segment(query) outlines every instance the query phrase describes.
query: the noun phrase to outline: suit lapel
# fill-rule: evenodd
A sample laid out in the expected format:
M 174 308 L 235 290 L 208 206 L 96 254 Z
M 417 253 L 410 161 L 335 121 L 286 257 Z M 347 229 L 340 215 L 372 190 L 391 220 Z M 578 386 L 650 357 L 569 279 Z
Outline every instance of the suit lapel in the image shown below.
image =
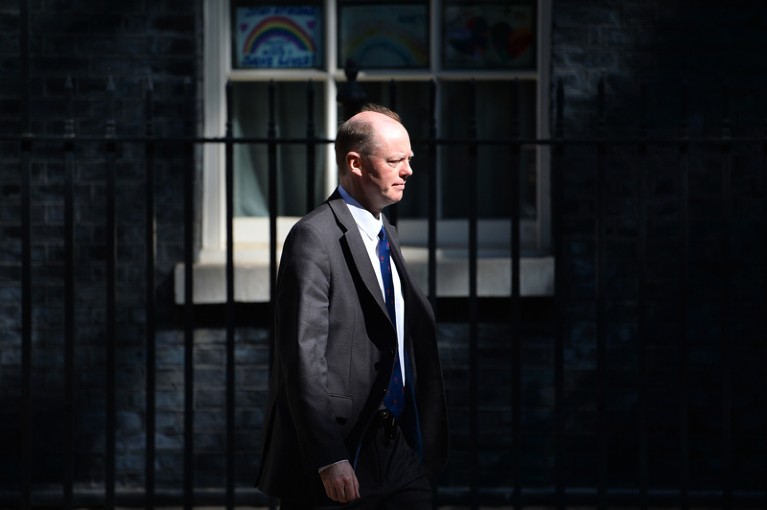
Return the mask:
M 396 266 L 400 278 L 400 282 L 402 286 L 402 292 L 407 303 L 407 297 L 411 283 L 410 278 L 405 266 L 403 257 L 400 250 L 398 235 L 396 229 L 392 227 L 387 218 L 383 215 L 383 220 L 390 243 L 392 259 Z
M 337 219 L 343 230 L 343 238 L 349 248 L 356 269 L 369 292 L 378 304 L 381 312 L 388 318 L 388 314 L 376 275 L 371 264 L 371 261 L 360 234 L 359 229 L 354 219 L 344 201 L 336 191 L 329 199 L 328 203 Z

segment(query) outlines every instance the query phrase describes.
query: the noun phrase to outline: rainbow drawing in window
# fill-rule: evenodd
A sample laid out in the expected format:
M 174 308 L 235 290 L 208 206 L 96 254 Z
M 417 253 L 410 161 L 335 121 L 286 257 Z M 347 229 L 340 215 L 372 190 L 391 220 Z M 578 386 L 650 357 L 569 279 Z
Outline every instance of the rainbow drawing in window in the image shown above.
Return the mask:
M 353 59 L 361 69 L 400 68 L 425 68 L 429 63 L 428 26 L 428 12 L 425 4 L 396 4 L 374 5 L 344 5 L 340 11 L 339 32 L 339 62 L 344 62 L 348 58 Z
M 299 6 L 279 7 L 278 6 L 238 8 L 236 12 L 236 67 L 243 68 L 314 68 L 321 66 L 321 14 L 319 6 Z

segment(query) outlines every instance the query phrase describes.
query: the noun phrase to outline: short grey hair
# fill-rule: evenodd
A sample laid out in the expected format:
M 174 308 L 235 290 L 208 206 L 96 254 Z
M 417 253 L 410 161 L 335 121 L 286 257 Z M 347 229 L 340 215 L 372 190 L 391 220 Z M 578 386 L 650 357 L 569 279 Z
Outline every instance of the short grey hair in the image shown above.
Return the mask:
M 336 161 L 340 172 L 345 172 L 345 158 L 348 153 L 353 151 L 358 152 L 366 156 L 370 156 L 373 152 L 375 141 L 375 132 L 371 123 L 367 120 L 356 119 L 353 117 L 340 125 L 337 132 L 335 143 Z M 372 103 L 367 103 L 361 108 L 360 112 L 375 112 L 385 115 L 401 124 L 401 118 L 396 112 L 384 106 Z

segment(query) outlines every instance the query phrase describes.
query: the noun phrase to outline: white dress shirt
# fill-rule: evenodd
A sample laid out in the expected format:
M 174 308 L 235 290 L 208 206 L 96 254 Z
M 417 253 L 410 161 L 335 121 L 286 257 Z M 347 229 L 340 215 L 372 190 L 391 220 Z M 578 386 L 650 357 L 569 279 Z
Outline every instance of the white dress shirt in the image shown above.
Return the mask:
M 352 197 L 348 193 L 343 187 L 339 185 L 339 192 L 349 209 L 357 224 L 369 256 L 383 296 L 384 290 L 382 275 L 377 250 L 379 239 L 378 235 L 383 225 L 381 217 L 377 218 Z M 400 366 L 404 385 L 405 381 L 404 352 L 404 319 L 405 311 L 400 278 L 395 263 L 391 260 L 392 275 L 393 279 L 395 302 L 396 326 Z

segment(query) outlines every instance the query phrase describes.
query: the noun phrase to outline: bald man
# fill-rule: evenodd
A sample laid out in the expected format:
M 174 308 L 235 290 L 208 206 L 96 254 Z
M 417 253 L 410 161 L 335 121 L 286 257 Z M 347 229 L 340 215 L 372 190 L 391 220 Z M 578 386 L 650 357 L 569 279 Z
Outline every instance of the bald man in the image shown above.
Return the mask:
M 377 105 L 368 105 L 338 128 L 335 146 L 340 185 L 326 201 L 295 224 L 285 241 L 278 275 L 276 313 L 276 342 L 264 429 L 261 470 L 257 485 L 263 492 L 281 498 L 281 509 L 356 508 L 431 509 L 434 478 L 446 465 L 448 444 L 447 411 L 436 338 L 436 324 L 431 306 L 410 276 L 400 250 L 396 232 L 382 212 L 384 208 L 400 201 L 413 170 L 410 165 L 413 154 L 408 133 L 395 112 Z

